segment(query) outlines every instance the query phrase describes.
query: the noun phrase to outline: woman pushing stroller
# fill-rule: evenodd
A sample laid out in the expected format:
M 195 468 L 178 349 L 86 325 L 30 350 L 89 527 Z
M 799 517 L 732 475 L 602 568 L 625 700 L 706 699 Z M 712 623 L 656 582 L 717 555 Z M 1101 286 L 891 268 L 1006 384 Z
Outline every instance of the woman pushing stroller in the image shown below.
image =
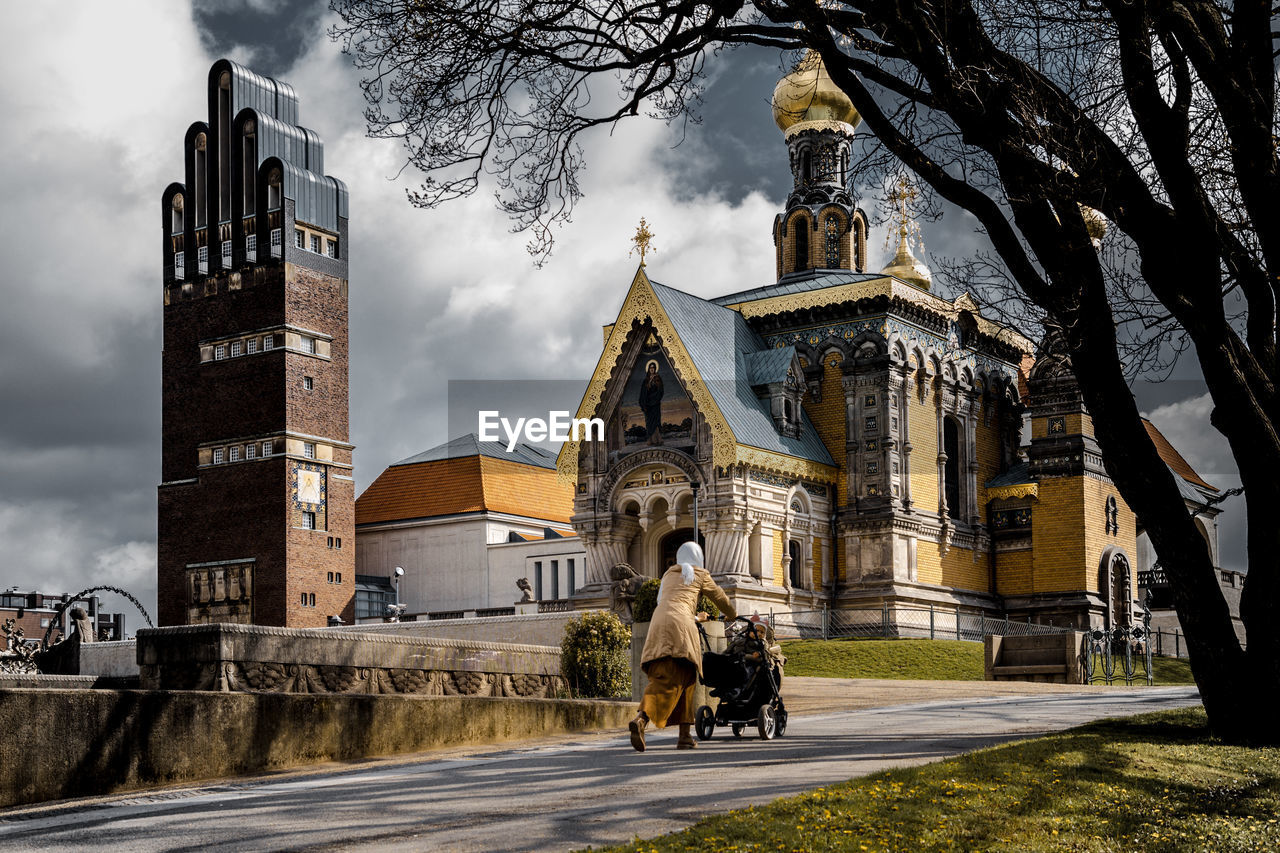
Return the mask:
M 695 542 L 685 542 L 678 550 L 675 564 L 663 574 L 657 602 L 641 657 L 641 666 L 648 679 L 638 713 L 629 725 L 631 743 L 638 752 L 645 749 L 644 732 L 649 723 L 660 729 L 674 722 L 679 725 L 678 749 L 691 749 L 697 746 L 691 730 L 694 720 L 693 691 L 701 674 L 702 654 L 697 623 L 708 617 L 696 611 L 699 594 L 706 594 L 730 620 L 737 615 L 728 597 L 715 583 L 703 565 L 704 557 L 701 547 Z

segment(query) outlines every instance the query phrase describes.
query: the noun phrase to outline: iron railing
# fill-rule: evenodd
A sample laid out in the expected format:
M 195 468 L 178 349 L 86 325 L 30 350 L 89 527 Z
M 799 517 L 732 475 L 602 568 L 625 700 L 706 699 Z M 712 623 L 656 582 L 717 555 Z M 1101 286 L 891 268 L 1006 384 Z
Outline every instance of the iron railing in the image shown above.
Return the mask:
M 1065 633 L 1074 629 L 1068 627 L 1048 625 L 1011 619 L 1007 617 L 996 618 L 982 612 L 965 611 L 954 607 L 885 605 L 878 607 L 795 611 L 769 614 L 770 623 L 778 639 L 889 638 L 902 638 L 954 639 L 981 642 L 986 635 L 1021 636 Z

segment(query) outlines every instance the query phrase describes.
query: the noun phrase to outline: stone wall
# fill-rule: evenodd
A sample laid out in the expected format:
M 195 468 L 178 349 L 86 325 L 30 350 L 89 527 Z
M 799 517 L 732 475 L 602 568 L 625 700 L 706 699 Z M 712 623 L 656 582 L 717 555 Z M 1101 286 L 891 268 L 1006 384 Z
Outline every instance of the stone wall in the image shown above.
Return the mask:
M 293 629 L 259 626 L 216 624 L 139 630 L 136 641 L 141 685 L 146 690 L 191 690 L 355 694 L 360 693 L 530 697 L 551 697 L 563 694 L 559 649 L 551 647 L 436 638 L 326 629 Z
M 588 611 L 570 611 L 570 612 L 420 621 L 393 623 L 373 623 L 354 626 L 342 630 L 381 634 L 511 643 L 552 647 L 558 652 L 567 622 Z
M 116 678 L 135 677 L 139 675 L 139 667 L 137 661 L 135 640 L 87 643 L 80 646 L 80 674 L 87 676 L 102 676 Z
M 620 729 L 635 711 L 631 703 L 585 700 L 349 695 L 320 695 L 48 689 L 42 690 L 0 689 L 0 768 L 0 807 L 266 772 L 328 761 L 343 761 L 473 744 L 488 744 L 580 731 Z

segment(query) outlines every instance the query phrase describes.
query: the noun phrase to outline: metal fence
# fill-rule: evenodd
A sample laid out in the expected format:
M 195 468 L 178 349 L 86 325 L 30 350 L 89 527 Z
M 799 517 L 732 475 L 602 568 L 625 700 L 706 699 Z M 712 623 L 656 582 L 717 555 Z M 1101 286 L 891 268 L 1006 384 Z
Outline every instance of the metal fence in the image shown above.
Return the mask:
M 769 614 L 770 623 L 778 639 L 889 638 L 904 638 L 955 639 L 981 642 L 985 635 L 1021 636 L 1065 633 L 1073 628 L 993 617 L 981 612 L 963 611 L 959 608 L 886 605 L 880 607 L 795 611 Z

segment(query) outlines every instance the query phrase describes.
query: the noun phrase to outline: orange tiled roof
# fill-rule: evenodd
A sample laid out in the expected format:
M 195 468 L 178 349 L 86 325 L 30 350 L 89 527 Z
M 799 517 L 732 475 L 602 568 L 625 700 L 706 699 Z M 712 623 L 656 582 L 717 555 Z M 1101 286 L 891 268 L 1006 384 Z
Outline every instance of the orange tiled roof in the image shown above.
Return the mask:
M 555 470 L 479 455 L 390 466 L 356 500 L 356 525 L 430 517 L 488 510 L 550 521 L 567 523 L 572 512 L 573 494 L 571 486 L 558 484 Z
M 1192 467 L 1163 435 L 1153 423 L 1143 417 L 1143 423 L 1160 456 L 1173 471 L 1186 480 L 1194 484 L 1214 491 L 1218 491 L 1217 487 L 1213 486 L 1202 479 Z

